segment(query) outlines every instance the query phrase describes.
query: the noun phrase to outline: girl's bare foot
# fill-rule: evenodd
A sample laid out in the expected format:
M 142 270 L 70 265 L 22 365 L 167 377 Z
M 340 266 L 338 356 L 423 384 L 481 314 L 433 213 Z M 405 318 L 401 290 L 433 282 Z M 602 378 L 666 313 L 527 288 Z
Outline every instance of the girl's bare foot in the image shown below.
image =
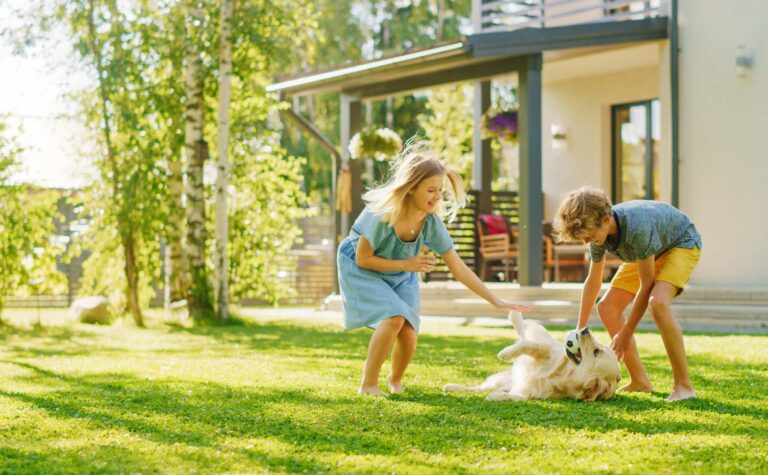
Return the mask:
M 637 383 L 639 382 L 630 381 L 629 383 L 619 388 L 618 391 L 629 392 L 651 392 L 654 390 L 653 385 L 649 382 L 645 382 Z
M 402 393 L 404 389 L 402 383 L 398 381 L 399 382 L 394 382 L 390 381 L 388 385 L 388 388 L 391 394 L 397 394 Z
M 697 396 L 696 391 L 691 388 L 678 388 L 673 390 L 671 394 L 664 400 L 667 402 L 673 402 L 688 399 L 696 398 Z
M 385 396 L 385 393 L 382 392 L 378 386 L 363 386 L 361 385 L 358 390 L 358 395 L 366 395 L 381 396 Z

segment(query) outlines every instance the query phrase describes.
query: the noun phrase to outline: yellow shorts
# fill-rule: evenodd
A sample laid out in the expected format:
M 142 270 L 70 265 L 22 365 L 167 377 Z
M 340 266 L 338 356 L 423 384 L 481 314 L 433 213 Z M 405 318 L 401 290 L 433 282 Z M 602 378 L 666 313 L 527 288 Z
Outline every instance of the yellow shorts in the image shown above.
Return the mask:
M 687 282 L 701 255 L 701 251 L 698 247 L 690 249 L 682 248 L 673 248 L 661 255 L 655 262 L 655 280 L 667 282 L 678 288 L 678 296 Z M 618 269 L 611 282 L 611 287 L 625 290 L 634 295 L 639 290 L 640 282 L 637 262 L 624 262 Z

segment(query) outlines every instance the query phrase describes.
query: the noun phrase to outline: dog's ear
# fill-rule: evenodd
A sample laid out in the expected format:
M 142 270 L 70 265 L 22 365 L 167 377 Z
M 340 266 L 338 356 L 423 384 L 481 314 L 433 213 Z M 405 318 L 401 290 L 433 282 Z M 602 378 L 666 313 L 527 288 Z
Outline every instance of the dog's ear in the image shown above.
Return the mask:
M 584 400 L 589 401 L 594 401 L 599 399 L 603 399 L 606 395 L 610 388 L 610 384 L 603 379 L 602 378 L 594 377 L 587 382 L 584 386 Z

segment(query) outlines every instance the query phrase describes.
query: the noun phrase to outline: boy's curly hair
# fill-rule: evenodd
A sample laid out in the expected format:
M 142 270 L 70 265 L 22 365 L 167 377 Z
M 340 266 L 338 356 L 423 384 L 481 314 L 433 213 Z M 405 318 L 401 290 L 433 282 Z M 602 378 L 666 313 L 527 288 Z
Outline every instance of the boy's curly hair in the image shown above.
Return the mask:
M 583 241 L 591 237 L 600 226 L 601 222 L 606 216 L 610 216 L 612 204 L 610 200 L 602 190 L 590 187 L 583 187 L 570 192 L 560 205 L 556 214 L 554 222 L 554 231 L 557 238 L 560 242 Z

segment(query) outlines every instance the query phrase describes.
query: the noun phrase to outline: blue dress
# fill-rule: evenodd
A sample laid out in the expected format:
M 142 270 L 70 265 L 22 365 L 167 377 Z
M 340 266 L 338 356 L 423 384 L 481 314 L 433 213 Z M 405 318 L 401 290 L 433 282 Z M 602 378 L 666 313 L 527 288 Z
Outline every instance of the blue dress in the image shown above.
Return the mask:
M 418 333 L 420 323 L 419 310 L 420 306 L 419 283 L 416 273 L 407 271 L 381 272 L 359 268 L 356 263 L 356 250 L 360 236 L 365 236 L 377 257 L 393 260 L 403 260 L 416 256 L 423 245 L 440 255 L 453 248 L 453 243 L 444 224 L 436 214 L 428 214 L 420 233 L 414 241 L 407 242 L 400 239 L 395 232 L 395 229 L 366 207 L 354 223 L 349 235 L 339 246 L 337 258 L 338 274 L 344 313 L 344 329 L 352 329 L 366 326 L 374 329 L 385 319 L 395 316 L 403 316 Z

